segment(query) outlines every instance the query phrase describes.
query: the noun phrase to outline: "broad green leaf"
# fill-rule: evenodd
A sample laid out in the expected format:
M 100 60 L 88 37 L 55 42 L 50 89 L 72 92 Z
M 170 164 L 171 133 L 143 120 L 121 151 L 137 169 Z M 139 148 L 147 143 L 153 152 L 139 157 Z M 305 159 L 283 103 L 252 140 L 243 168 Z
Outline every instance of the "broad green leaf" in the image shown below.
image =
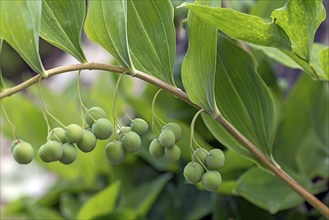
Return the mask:
M 223 8 L 218 8 L 188 3 L 184 3 L 182 6 L 186 7 L 193 11 L 196 14 L 204 21 L 216 27 L 223 32 L 232 38 L 263 46 L 268 46 L 287 49 L 290 49 L 290 41 L 288 37 L 283 30 L 279 26 L 274 23 L 265 23 L 262 18 L 252 15 L 245 14 L 231 9 Z
M 276 10 L 272 12 L 272 17 L 275 23 L 282 27 L 289 37 L 292 43 L 292 50 L 299 56 L 307 61 L 311 61 L 311 54 L 315 33 L 321 23 L 325 19 L 326 15 L 325 9 L 322 3 L 322 0 L 315 0 L 311 1 L 307 0 L 290 0 L 281 8 Z
M 188 22 L 189 44 L 187 52 L 182 65 L 182 79 L 184 87 L 191 101 L 206 110 L 213 113 L 214 116 L 219 113 L 215 101 L 214 90 L 216 67 L 217 41 L 217 29 L 211 25 L 204 22 L 196 15 L 191 11 L 188 12 Z M 198 0 L 196 3 L 220 7 L 221 1 L 216 0 L 212 1 L 204 0 Z
M 215 90 L 217 107 L 219 107 L 221 114 L 243 134 L 250 140 L 262 151 L 269 157 L 272 151 L 272 147 L 275 130 L 276 115 L 274 101 L 272 96 L 269 90 L 256 71 L 254 61 L 248 53 L 230 41 L 222 37 L 219 37 L 218 46 L 217 57 Z M 227 140 L 227 132 L 218 135 Z M 233 148 L 237 149 L 235 143 Z
M 324 72 L 324 75 L 327 76 L 327 77 L 329 81 L 329 48 L 325 48 L 327 49 L 323 49 L 320 53 L 320 58 L 321 66 Z
M 274 214 L 279 211 L 294 207 L 300 204 L 304 201 L 298 194 L 293 191 L 285 184 L 279 179 L 273 175 L 269 173 L 264 171 L 257 167 L 250 169 L 244 174 L 239 178 L 237 187 L 235 189 L 235 193 L 243 197 L 254 204 L 262 208 L 267 210 L 271 213 Z M 305 187 L 312 192 L 317 193 L 326 189 L 325 184 L 314 185 L 308 180 L 296 174 L 293 174 L 294 179 L 295 179 L 301 184 Z
M 69 53 L 82 63 L 87 61 L 82 49 L 81 43 L 82 29 L 86 12 L 86 5 L 85 0 L 44 0 L 42 4 L 42 16 L 41 21 L 40 36 L 48 42 L 61 49 Z
M 92 219 L 96 217 L 111 213 L 114 209 L 117 201 L 120 189 L 120 182 L 116 182 L 106 187 L 106 188 L 94 195 L 82 206 L 77 215 L 77 219 Z
M 173 24 L 174 12 L 173 7 L 170 0 L 163 0 L 161 1 L 153 0 L 147 1 L 127 1 L 128 7 L 128 40 L 133 62 L 136 69 L 141 70 L 158 78 L 168 83 L 173 85 L 174 83 L 172 74 L 174 66 L 176 50 L 175 33 L 174 22 Z
M 329 146 L 329 92 L 329 87 L 328 83 L 320 83 L 315 86 L 312 89 L 310 97 L 311 97 L 311 118 L 315 131 L 322 143 L 328 146 Z
M 298 148 L 296 155 L 296 162 L 299 170 L 306 176 L 311 179 L 317 177 L 329 178 L 329 157 L 328 142 L 325 143 L 320 141 L 318 137 L 314 132 L 314 130 L 310 130 L 308 134 L 304 137 L 301 143 Z M 329 109 L 327 107 L 327 113 Z M 329 122 L 326 126 L 328 127 Z M 328 137 L 328 131 L 327 134 Z
M 88 2 L 88 10 L 85 24 L 84 28 L 87 36 L 91 40 L 99 44 L 109 52 L 123 67 L 129 69 L 127 70 L 133 71 L 134 69 L 131 59 L 129 49 L 127 31 L 127 1 L 123 0 L 114 1 L 102 0 L 92 0 Z
M 286 0 L 278 0 L 274 1 L 256 1 L 253 7 L 251 8 L 250 13 L 250 14 L 261 17 L 264 19 L 271 21 L 272 19 L 270 18 L 272 11 L 278 8 L 283 6 L 286 2 Z
M 129 208 L 133 209 L 137 212 L 138 212 L 140 216 L 145 216 L 154 203 L 157 198 L 168 181 L 168 180 L 172 178 L 170 174 L 163 174 L 154 180 L 143 184 L 135 189 L 124 197 L 119 205 L 120 208 Z
M 46 77 L 46 74 L 40 59 L 39 52 L 39 30 L 41 19 L 42 1 L 34 1 L 22 0 L 20 1 L 1 1 L 0 8 L 0 38 L 4 40 L 10 44 L 20 55 L 28 64 L 33 70 L 40 74 L 44 77 Z
M 300 78 L 294 87 L 286 101 L 282 112 L 282 116 L 278 127 L 273 149 L 274 149 L 274 158 L 283 168 L 287 167 L 290 169 L 297 171 L 298 169 L 295 158 L 292 159 L 291 155 L 296 155 L 304 137 L 308 134 L 309 130 L 314 128 L 312 124 L 312 115 L 311 111 L 313 103 L 315 100 L 319 99 L 320 95 L 319 92 L 317 95 L 315 88 L 322 86 L 323 82 L 315 81 L 309 79 L 309 78 L 305 76 Z M 319 115 L 320 118 L 325 117 L 320 115 Z M 321 109 L 319 113 L 323 110 Z

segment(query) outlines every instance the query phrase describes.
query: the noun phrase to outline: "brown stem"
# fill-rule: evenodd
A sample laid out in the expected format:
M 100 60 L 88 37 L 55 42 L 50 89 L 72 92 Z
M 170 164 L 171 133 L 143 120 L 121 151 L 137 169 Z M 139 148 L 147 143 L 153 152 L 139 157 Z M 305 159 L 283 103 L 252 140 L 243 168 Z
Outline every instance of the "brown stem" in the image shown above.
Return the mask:
M 329 208 L 299 184 L 283 170 L 277 166 L 262 152 L 249 140 L 243 135 L 221 115 L 218 115 L 215 119 L 247 149 L 266 167 L 271 171 L 286 184 L 314 207 L 325 217 L 329 220 Z M 119 73 L 124 73 L 126 70 L 122 67 L 115 66 L 97 63 L 84 63 L 82 64 L 78 64 L 51 69 L 46 71 L 49 77 L 66 72 L 89 69 L 90 70 L 102 70 Z M 138 78 L 150 83 L 172 94 L 185 102 L 198 109 L 200 109 L 200 107 L 191 102 L 186 93 L 181 90 L 162 81 L 157 78 L 143 72 L 136 70 L 134 73 L 134 77 Z M 38 82 L 40 76 L 38 75 L 18 85 L 11 88 L 5 89 L 0 93 L 0 99 L 2 99 L 18 92 Z

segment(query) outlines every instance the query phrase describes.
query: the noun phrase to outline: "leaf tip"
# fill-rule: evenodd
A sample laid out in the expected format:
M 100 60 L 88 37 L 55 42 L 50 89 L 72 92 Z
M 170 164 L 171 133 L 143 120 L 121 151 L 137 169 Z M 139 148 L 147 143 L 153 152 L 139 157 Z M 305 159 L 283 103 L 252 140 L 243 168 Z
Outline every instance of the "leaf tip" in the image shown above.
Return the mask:
M 189 7 L 187 6 L 191 5 L 191 3 L 187 3 L 185 2 L 183 3 L 175 8 L 177 8 L 177 9 L 185 7 Z

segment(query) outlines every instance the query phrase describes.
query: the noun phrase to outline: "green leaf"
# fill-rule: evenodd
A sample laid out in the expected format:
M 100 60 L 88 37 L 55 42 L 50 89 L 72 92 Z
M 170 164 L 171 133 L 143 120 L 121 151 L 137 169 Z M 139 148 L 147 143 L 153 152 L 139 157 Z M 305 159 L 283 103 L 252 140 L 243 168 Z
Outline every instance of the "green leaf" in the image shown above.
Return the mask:
M 173 7 L 170 0 L 163 0 L 161 1 L 153 0 L 147 1 L 127 1 L 128 7 L 128 39 L 133 62 L 136 69 L 141 70 L 158 78 L 168 83 L 173 85 L 174 82 L 172 74 L 174 66 L 176 50 L 175 34 L 175 30 L 173 21 L 174 13 Z
M 272 151 L 272 147 L 275 130 L 276 112 L 273 98 L 268 88 L 260 77 L 256 71 L 254 61 L 248 53 L 227 39 L 220 37 L 218 43 L 216 80 L 215 87 L 216 101 L 222 115 L 250 140 L 262 151 L 269 157 Z M 227 133 L 227 132 L 222 134 L 224 140 Z
M 323 49 L 320 53 L 320 58 L 321 66 L 324 72 L 324 74 L 328 79 L 329 81 L 329 48 L 325 48 L 327 49 Z
M 311 111 L 312 107 L 312 102 L 316 102 L 317 98 L 321 101 L 319 90 L 315 88 L 323 86 L 323 82 L 310 80 L 305 76 L 300 78 L 294 87 L 286 101 L 282 113 L 276 136 L 274 150 L 274 159 L 284 168 L 288 167 L 290 169 L 297 171 L 298 169 L 295 158 L 292 159 L 291 155 L 296 155 L 297 152 L 304 138 L 308 133 L 310 129 L 315 129 L 312 125 L 312 115 Z M 319 109 L 320 116 L 324 120 L 324 115 L 320 112 L 326 109 Z M 322 121 L 321 125 L 326 122 Z M 321 107 L 324 104 L 320 104 Z
M 274 23 L 265 23 L 262 18 L 252 15 L 250 15 L 229 9 L 225 8 L 218 8 L 188 3 L 185 3 L 181 5 L 187 7 L 200 17 L 201 19 L 209 24 L 213 25 L 226 34 L 232 38 L 240 40 L 259 45 L 276 47 L 279 48 L 290 49 L 290 41 L 288 37 L 283 30 L 279 26 Z
M 133 209 L 137 212 L 138 212 L 140 216 L 145 216 L 148 212 L 148 211 L 152 206 L 164 187 L 165 186 L 169 179 L 171 179 L 171 175 L 169 174 L 164 174 L 152 181 L 143 184 L 135 189 L 124 197 L 119 205 L 120 208 L 129 208 Z
M 257 167 L 250 169 L 246 172 L 239 178 L 237 187 L 235 189 L 235 193 L 243 197 L 254 204 L 264 209 L 268 210 L 271 214 L 275 214 L 276 212 L 296 206 L 304 201 L 298 194 L 293 191 L 279 179 L 273 175 L 269 173 L 264 171 Z M 309 190 L 313 192 L 320 192 L 326 189 L 325 184 L 314 185 L 308 180 L 303 177 L 293 174 L 293 177 L 301 184 Z
M 34 1 L 23 0 L 19 1 L 1 1 L 0 8 L 0 37 L 11 45 L 20 55 L 28 64 L 33 70 L 40 74 L 44 77 L 46 77 L 46 74 L 40 59 L 39 52 L 39 30 L 41 19 L 42 1 Z
M 282 27 L 289 37 L 292 43 L 292 50 L 299 56 L 309 62 L 311 58 L 311 54 L 315 33 L 319 26 L 324 20 L 326 16 L 326 12 L 321 0 L 315 0 L 311 1 L 307 0 L 288 0 L 288 2 L 281 8 L 273 11 L 272 17 L 275 21 L 275 23 Z
M 116 182 L 111 184 L 101 191 L 94 195 L 82 206 L 77 215 L 77 219 L 90 219 L 110 213 L 114 210 L 116 202 L 117 201 L 120 189 L 120 182 Z
M 1 68 L 1 64 L 0 66 L 0 93 L 4 88 L 4 84 Z M 1 38 L 0 41 L 0 55 L 1 53 L 3 40 Z
M 26 207 L 27 211 L 32 219 L 45 219 L 60 220 L 64 220 L 64 219 L 58 212 L 53 209 L 47 207 L 41 206 L 34 204 L 27 204 Z
M 100 0 L 93 0 L 88 2 L 88 10 L 85 24 L 84 28 L 88 38 L 95 42 L 99 44 L 109 52 L 112 56 L 116 58 L 119 63 L 125 68 L 131 71 L 135 71 L 131 60 L 129 49 L 127 31 L 127 1 L 123 0 L 116 1 Z
M 44 0 L 42 6 L 42 13 L 40 35 L 43 39 L 57 47 L 69 53 L 82 63 L 87 61 L 85 56 L 82 50 L 81 41 L 82 29 L 86 12 L 86 4 L 84 0 L 55 0 L 57 1 L 49 0 Z
M 315 86 L 312 89 L 310 96 L 312 101 L 311 102 L 311 120 L 313 124 L 315 131 L 322 143 L 328 146 L 329 142 L 329 109 L 329 88 L 328 83 L 320 83 Z
M 188 22 L 189 44 L 187 52 L 182 65 L 182 79 L 184 87 L 191 101 L 206 110 L 213 113 L 214 116 L 219 113 L 215 101 L 214 89 L 216 68 L 217 40 L 217 29 L 214 27 L 204 22 L 191 11 L 188 12 Z M 197 3 L 220 7 L 222 1 L 214 0 L 215 1 L 198 0 Z
M 303 140 L 299 146 L 295 157 L 298 168 L 304 175 L 311 179 L 317 177 L 329 178 L 329 159 L 328 142 L 325 143 L 320 141 L 318 137 L 315 133 L 314 130 L 310 130 L 308 134 L 303 138 Z M 327 107 L 327 113 L 329 109 Z M 325 129 L 328 131 L 328 128 Z

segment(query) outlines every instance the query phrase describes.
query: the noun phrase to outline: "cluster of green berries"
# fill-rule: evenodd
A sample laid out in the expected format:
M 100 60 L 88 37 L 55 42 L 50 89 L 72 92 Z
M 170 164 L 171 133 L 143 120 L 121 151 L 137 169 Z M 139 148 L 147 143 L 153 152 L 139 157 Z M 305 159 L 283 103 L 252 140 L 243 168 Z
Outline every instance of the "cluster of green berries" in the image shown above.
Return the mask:
M 136 119 L 132 120 L 130 126 L 121 127 L 117 133 L 117 136 L 118 140 L 115 140 L 107 144 L 105 151 L 106 156 L 110 163 L 115 164 L 119 164 L 125 160 L 127 153 L 133 153 L 139 150 L 141 146 L 142 141 L 141 140 L 141 136 L 147 133 L 149 128 L 149 127 L 146 121 L 140 118 L 134 118 Z
M 163 157 L 167 158 L 172 161 L 178 161 L 181 155 L 181 151 L 179 147 L 176 143 L 182 138 L 182 130 L 180 126 L 178 124 L 174 123 L 168 123 L 162 127 L 161 132 L 158 138 L 154 139 L 150 144 L 149 149 L 150 154 L 154 157 Z
M 201 181 L 204 188 L 209 191 L 216 191 L 220 187 L 222 180 L 221 173 L 217 170 L 224 165 L 225 159 L 223 151 L 219 149 L 213 149 L 208 152 L 206 149 L 199 148 L 194 151 L 192 157 L 192 161 L 187 164 L 184 168 L 183 174 L 187 182 L 191 184 L 196 184 Z
M 47 140 L 45 144 L 41 146 L 38 152 L 40 159 L 45 162 L 50 162 L 59 161 L 64 164 L 70 164 L 76 160 L 77 154 L 77 148 L 85 153 L 90 152 L 95 148 L 97 143 L 97 139 L 102 140 L 108 139 L 111 135 L 113 131 L 113 127 L 111 122 L 107 119 L 107 115 L 103 109 L 99 107 L 93 107 L 88 110 L 85 116 L 85 119 L 88 125 L 85 129 L 80 126 L 76 124 L 72 124 L 68 125 L 65 129 L 58 127 L 51 130 L 48 135 Z

